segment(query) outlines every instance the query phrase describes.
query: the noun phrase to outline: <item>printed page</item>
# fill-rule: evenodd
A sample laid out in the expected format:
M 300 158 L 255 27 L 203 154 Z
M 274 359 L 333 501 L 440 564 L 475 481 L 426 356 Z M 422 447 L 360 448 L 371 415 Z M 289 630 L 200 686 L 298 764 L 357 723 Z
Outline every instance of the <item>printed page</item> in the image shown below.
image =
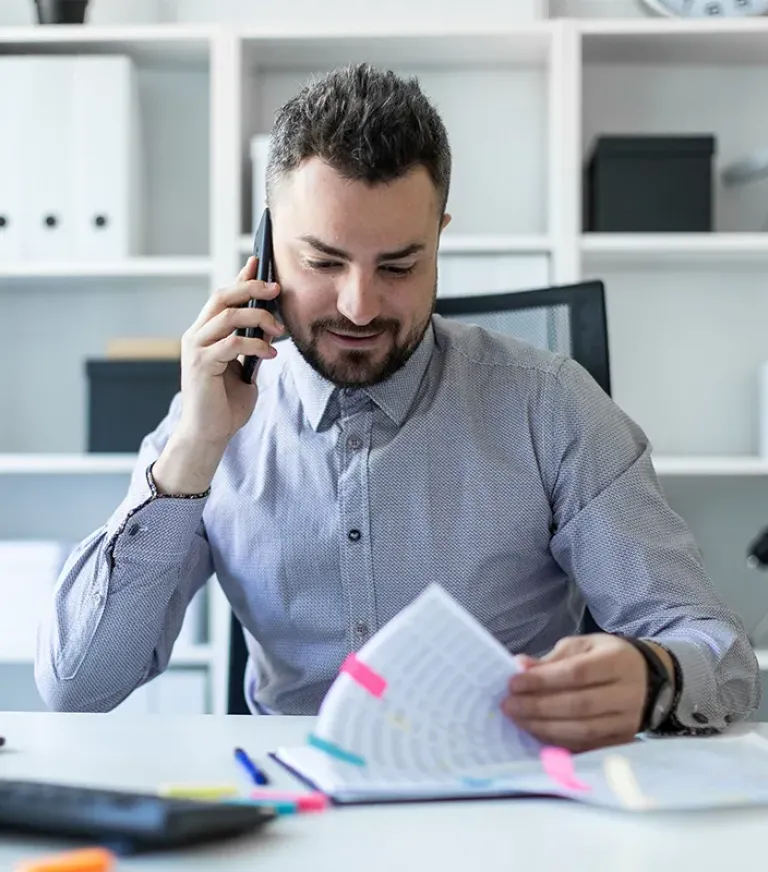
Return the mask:
M 377 633 L 343 669 L 323 701 L 313 739 L 330 756 L 343 780 L 423 784 L 464 779 L 471 783 L 474 771 L 494 765 L 536 760 L 541 746 L 504 716 L 499 705 L 507 693 L 508 681 L 518 668 L 515 658 L 439 586 L 433 585 Z
M 279 749 L 278 758 L 339 801 L 349 801 L 538 795 L 566 797 L 593 805 L 634 811 L 687 810 L 768 804 L 768 741 L 759 731 L 738 727 L 727 736 L 638 739 L 632 743 L 572 756 L 561 749 L 544 748 L 499 711 L 511 675 L 518 669 L 515 658 L 442 589 L 434 585 L 398 615 L 345 664 L 326 697 L 306 747 Z

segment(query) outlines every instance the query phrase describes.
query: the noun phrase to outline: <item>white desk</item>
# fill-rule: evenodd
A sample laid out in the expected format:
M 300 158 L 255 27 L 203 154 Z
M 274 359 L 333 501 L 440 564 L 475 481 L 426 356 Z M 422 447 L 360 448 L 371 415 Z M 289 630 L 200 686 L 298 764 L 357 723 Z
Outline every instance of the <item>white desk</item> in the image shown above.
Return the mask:
M 764 863 L 768 838 L 768 809 L 646 817 L 592 809 L 560 800 L 500 800 L 349 808 L 281 818 L 254 836 L 171 854 L 121 859 L 117 870 L 185 870 L 269 872 L 280 870 L 387 872 L 480 872 L 484 870 L 514 870 L 518 872 L 651 872 L 686 870 L 702 872 Z M 294 786 L 287 774 L 263 755 L 278 744 L 302 742 L 311 721 L 302 718 L 129 716 L 13 713 L 0 713 L 0 734 L 7 736 L 8 747 L 0 751 L 0 776 L 155 790 L 161 782 L 204 781 L 240 783 L 242 777 L 233 760 L 232 749 L 241 744 L 275 776 L 275 786 Z M 0 869 L 10 872 L 17 862 L 62 848 L 38 841 L 21 841 L 0 835 Z

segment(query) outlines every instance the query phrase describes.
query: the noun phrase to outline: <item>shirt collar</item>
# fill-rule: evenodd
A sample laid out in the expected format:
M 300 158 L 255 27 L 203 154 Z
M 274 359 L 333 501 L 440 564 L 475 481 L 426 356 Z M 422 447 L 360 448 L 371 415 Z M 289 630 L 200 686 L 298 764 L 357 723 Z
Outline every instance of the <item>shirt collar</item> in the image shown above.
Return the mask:
M 432 356 L 435 345 L 434 328 L 431 321 L 423 338 L 405 365 L 387 380 L 362 389 L 397 426 L 402 425 L 415 399 Z M 290 352 L 289 365 L 295 386 L 309 422 L 314 430 L 318 430 L 331 400 L 339 389 L 307 363 L 290 340 Z

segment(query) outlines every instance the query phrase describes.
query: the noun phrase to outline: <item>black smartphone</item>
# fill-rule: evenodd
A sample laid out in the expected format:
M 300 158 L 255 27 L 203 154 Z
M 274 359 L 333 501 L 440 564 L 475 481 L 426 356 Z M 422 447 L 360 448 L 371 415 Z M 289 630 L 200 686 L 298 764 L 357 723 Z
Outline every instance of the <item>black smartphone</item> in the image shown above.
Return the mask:
M 258 260 L 256 279 L 266 282 L 273 282 L 275 274 L 273 255 L 271 217 L 268 209 L 265 209 L 254 237 L 253 254 Z M 255 356 L 246 356 L 243 361 L 242 374 L 243 381 L 251 383 L 259 358 Z M 252 308 L 263 308 L 276 316 L 278 309 L 277 300 L 259 300 L 251 298 L 245 306 Z M 249 338 L 263 338 L 263 331 L 259 328 L 240 328 L 236 330 L 237 335 Z

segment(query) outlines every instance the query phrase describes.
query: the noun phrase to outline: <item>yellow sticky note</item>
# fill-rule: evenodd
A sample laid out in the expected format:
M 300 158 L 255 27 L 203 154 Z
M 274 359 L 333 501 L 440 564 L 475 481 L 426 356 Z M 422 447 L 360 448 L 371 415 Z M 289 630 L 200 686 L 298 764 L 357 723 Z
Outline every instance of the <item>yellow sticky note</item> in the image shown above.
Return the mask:
M 36 860 L 26 861 L 16 867 L 14 872 L 107 872 L 112 869 L 116 859 L 113 853 L 103 848 L 91 848 L 72 851 L 40 858 Z
M 166 797 L 212 801 L 229 798 L 238 795 L 239 791 L 236 786 L 229 784 L 166 784 L 159 787 L 157 793 Z
M 652 800 L 644 794 L 636 778 L 629 760 L 624 756 L 617 754 L 613 754 L 606 757 L 603 765 L 605 778 L 614 794 L 622 803 L 625 807 L 635 810 L 646 810 L 655 806 Z

